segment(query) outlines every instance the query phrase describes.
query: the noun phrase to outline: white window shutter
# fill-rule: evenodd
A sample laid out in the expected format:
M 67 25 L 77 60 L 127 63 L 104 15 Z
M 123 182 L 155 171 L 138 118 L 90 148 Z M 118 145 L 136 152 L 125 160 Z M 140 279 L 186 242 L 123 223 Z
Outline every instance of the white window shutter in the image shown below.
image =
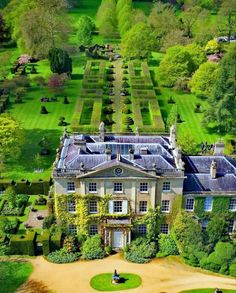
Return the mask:
M 109 202 L 109 214 L 113 214 L 113 202 L 111 199 Z
M 126 200 L 125 199 L 122 203 L 122 214 L 127 214 L 128 212 L 128 201 Z

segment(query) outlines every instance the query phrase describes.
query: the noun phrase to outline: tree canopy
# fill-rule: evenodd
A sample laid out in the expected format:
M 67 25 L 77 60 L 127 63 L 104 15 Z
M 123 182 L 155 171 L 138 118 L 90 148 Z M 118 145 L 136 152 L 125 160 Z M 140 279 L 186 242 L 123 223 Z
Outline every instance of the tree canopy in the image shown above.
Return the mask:
M 92 33 L 95 28 L 95 26 L 94 22 L 89 16 L 85 15 L 80 17 L 77 23 L 77 35 L 78 43 L 81 45 L 90 45 L 92 41 Z

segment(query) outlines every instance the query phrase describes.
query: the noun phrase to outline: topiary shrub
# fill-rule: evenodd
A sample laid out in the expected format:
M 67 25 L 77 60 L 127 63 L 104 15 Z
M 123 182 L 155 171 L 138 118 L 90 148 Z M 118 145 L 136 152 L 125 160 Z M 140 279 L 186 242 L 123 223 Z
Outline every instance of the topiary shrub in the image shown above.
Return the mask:
M 149 262 L 151 258 L 155 256 L 156 252 L 156 243 L 154 242 L 149 242 L 151 241 L 146 238 L 142 237 L 140 237 L 131 242 L 131 243 L 127 252 L 125 252 L 125 256 L 126 260 L 137 263 L 145 263 Z
M 46 198 L 45 198 L 41 195 L 39 195 L 35 200 L 34 204 L 37 205 L 46 205 L 47 201 Z
M 112 114 L 113 112 L 113 108 L 109 106 L 103 108 L 103 113 L 106 114 Z
M 178 249 L 174 240 L 171 234 L 161 234 L 160 237 L 158 244 L 159 242 L 159 252 L 157 253 L 157 257 L 164 257 L 170 255 L 177 255 L 178 253 Z
M 129 88 L 130 86 L 128 82 L 126 81 L 124 81 L 122 85 L 123 88 Z
M 124 100 L 124 104 L 131 104 L 131 100 L 129 98 L 125 98 Z
M 48 253 L 47 259 L 51 262 L 59 264 L 66 263 L 70 263 L 75 261 L 79 259 L 80 255 L 80 253 L 68 253 L 66 249 L 64 248 L 61 249 L 53 252 L 52 251 L 49 255 Z
M 126 106 L 125 106 L 122 111 L 122 113 L 126 114 L 130 114 L 131 112 L 131 110 Z
M 91 260 L 96 259 L 100 259 L 104 258 L 105 254 L 104 250 L 102 248 L 100 235 L 95 235 L 91 237 L 89 237 L 87 238 L 82 247 L 82 258 L 85 259 Z
M 67 96 L 65 96 L 64 99 L 63 104 L 69 104 L 69 101 Z
M 112 252 L 112 247 L 109 245 L 108 244 L 105 248 L 105 251 L 107 255 L 110 255 Z
M 231 264 L 229 268 L 229 272 L 230 276 L 235 277 L 236 277 L 236 259 L 235 259 L 232 264 Z
M 168 103 L 171 104 L 175 104 L 176 103 L 172 96 L 170 96 L 168 100 Z
M 127 116 L 123 118 L 123 124 L 126 125 L 133 125 L 134 123 L 133 119 L 131 117 Z
M 48 114 L 48 112 L 45 106 L 41 106 L 41 110 L 40 113 L 43 114 Z
M 128 74 L 128 72 L 125 68 L 125 70 L 123 70 L 123 74 Z

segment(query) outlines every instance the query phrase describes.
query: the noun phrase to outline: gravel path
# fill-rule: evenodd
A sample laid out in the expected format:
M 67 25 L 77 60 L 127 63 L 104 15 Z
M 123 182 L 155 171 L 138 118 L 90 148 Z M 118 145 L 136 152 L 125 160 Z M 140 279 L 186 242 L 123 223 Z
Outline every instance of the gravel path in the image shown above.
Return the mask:
M 122 61 L 120 60 L 118 60 L 113 62 L 114 66 L 115 66 L 114 71 L 115 72 L 114 77 L 115 79 L 113 83 L 114 85 L 114 89 L 113 87 L 114 92 L 114 96 L 113 96 L 115 115 L 112 116 L 115 117 L 115 124 L 113 124 L 113 132 L 118 133 L 122 132 L 121 131 L 121 124 L 122 126 L 121 117 L 121 113 L 123 105 L 122 100 L 122 96 L 121 98 L 120 93 L 122 86 Z
M 176 293 L 183 290 L 199 288 L 214 288 L 216 287 L 228 289 L 236 289 L 236 281 L 235 279 L 207 273 L 202 270 L 191 267 L 181 263 L 176 258 L 154 260 L 147 264 L 142 265 L 126 262 L 120 254 L 117 254 L 101 260 L 89 261 L 79 261 L 75 263 L 67 264 L 54 264 L 47 262 L 42 256 L 32 260 L 34 267 L 34 271 L 30 278 L 32 280 L 41 281 L 54 292 L 59 293 L 87 293 L 98 292 L 90 287 L 89 282 L 94 275 L 107 272 L 113 272 L 116 268 L 118 273 L 127 272 L 141 275 L 142 281 L 142 285 L 138 288 L 119 292 L 140 293 Z

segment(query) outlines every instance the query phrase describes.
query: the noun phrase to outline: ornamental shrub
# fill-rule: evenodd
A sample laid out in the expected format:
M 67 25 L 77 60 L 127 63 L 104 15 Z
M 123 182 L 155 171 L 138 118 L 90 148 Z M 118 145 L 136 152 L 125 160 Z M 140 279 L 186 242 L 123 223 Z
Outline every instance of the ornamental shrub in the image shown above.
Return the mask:
M 62 249 L 52 252 L 49 255 L 48 253 L 47 259 L 51 262 L 60 264 L 65 263 L 70 263 L 75 261 L 79 259 L 80 255 L 80 253 L 68 253 L 65 248 L 62 248 Z
M 108 244 L 105 248 L 105 251 L 107 255 L 110 255 L 112 252 L 112 247 L 109 245 Z
M 48 112 L 45 106 L 41 106 L 41 110 L 40 113 L 43 114 L 48 114 Z
M 63 248 L 69 253 L 75 253 L 78 249 L 78 244 L 74 235 L 69 235 L 65 237 L 63 244 Z
M 50 215 L 46 217 L 45 216 L 43 223 L 43 229 L 48 229 L 52 226 L 55 221 L 55 217 L 54 215 Z
M 147 238 L 141 237 L 139 237 L 132 241 L 129 247 L 129 251 L 127 252 L 125 252 L 125 258 L 129 261 L 137 263 L 145 263 L 149 262 L 151 258 L 155 256 L 156 252 L 156 243 L 154 242 L 149 241 Z
M 100 235 L 95 235 L 91 237 L 88 237 L 82 247 L 82 258 L 85 259 L 91 260 L 96 259 L 100 259 L 104 258 L 105 254 L 104 250 L 102 248 Z
M 229 268 L 229 272 L 230 276 L 235 277 L 236 277 L 236 257 L 233 262 L 230 266 Z
M 178 253 L 178 249 L 174 240 L 171 234 L 162 234 L 160 235 L 159 244 L 159 251 L 157 255 L 157 257 L 162 257 L 170 255 L 177 255 Z

